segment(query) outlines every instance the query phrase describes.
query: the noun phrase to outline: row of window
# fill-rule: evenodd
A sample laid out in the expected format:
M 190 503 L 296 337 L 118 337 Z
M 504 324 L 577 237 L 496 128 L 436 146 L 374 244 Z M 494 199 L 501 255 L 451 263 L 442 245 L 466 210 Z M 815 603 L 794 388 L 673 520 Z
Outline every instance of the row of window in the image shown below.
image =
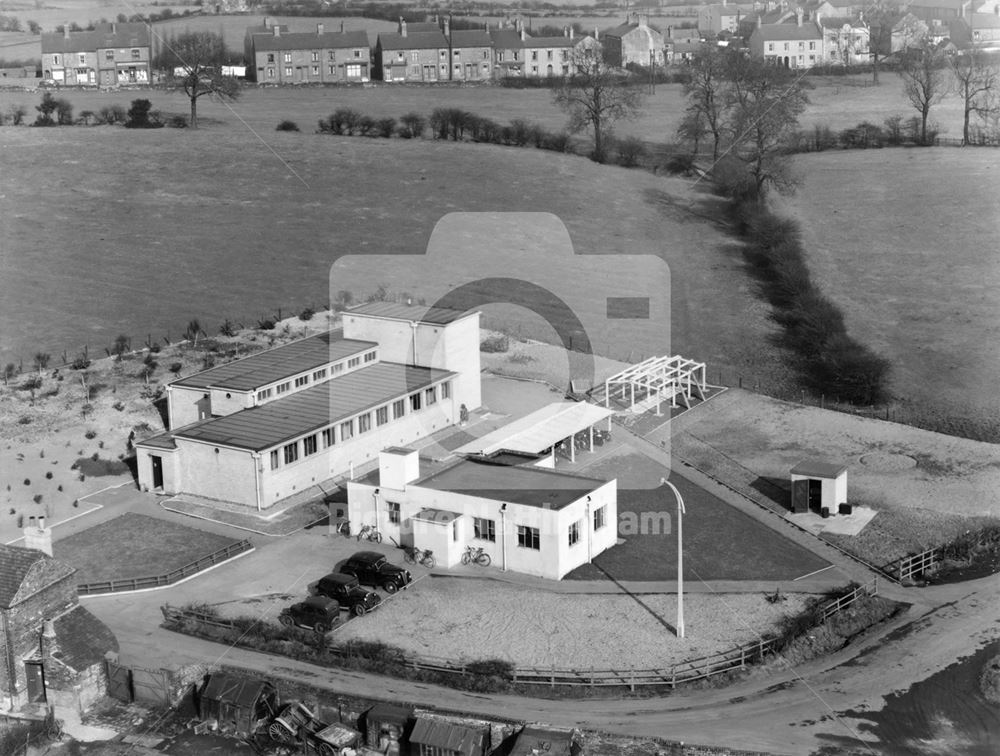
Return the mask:
M 387 425 L 390 421 L 390 405 L 387 404 L 374 410 L 330 426 L 299 441 L 292 442 L 270 452 L 270 470 L 278 470 L 281 466 L 294 463 L 302 457 L 313 455 L 320 450 L 334 446 L 338 441 L 345 442 L 357 435 L 362 435 L 372 430 L 374 418 L 375 428 Z M 405 398 L 394 401 L 391 405 L 392 420 L 402 419 L 408 413 L 413 413 L 438 402 L 438 389 L 442 400 L 450 399 L 450 381 L 414 393 Z
M 312 382 L 322 382 L 329 376 L 336 376 L 344 371 L 344 362 L 338 362 L 327 368 L 322 368 L 315 371 L 310 375 L 297 376 L 293 381 L 286 381 L 280 384 L 257 391 L 257 403 L 268 400 L 275 394 L 280 396 L 290 391 L 293 385 L 297 389 L 308 385 Z M 376 361 L 376 351 L 370 351 L 361 356 L 351 358 L 347 360 L 347 368 L 352 369 L 358 367 L 363 359 L 366 364 Z
M 492 518 L 473 518 L 474 539 L 496 543 L 496 522 Z M 540 529 L 527 526 L 517 526 L 518 547 L 540 550 Z M 583 519 L 570 524 L 567 534 L 568 545 L 572 546 L 580 542 L 580 533 Z M 595 532 L 606 526 L 606 505 L 593 510 L 593 526 Z M 392 523 L 399 523 L 399 503 L 389 503 L 389 518 Z M 395 511 L 395 519 L 392 517 Z
M 363 58 L 362 49 L 355 49 L 347 55 L 348 59 L 358 60 Z M 332 62 L 337 61 L 336 50 L 327 50 L 326 60 Z M 321 58 L 321 51 L 311 51 L 310 58 L 312 62 L 319 62 Z M 291 52 L 284 52 L 282 58 L 283 63 L 293 63 L 293 57 Z M 266 63 L 276 63 L 276 53 L 268 53 L 266 59 Z M 367 53 L 363 57 L 368 58 Z
M 769 41 L 768 46 L 768 52 L 775 52 L 775 43 Z M 808 50 L 816 50 L 816 45 L 815 41 L 810 41 L 808 44 Z M 805 42 L 798 42 L 798 50 L 805 50 Z M 783 51 L 789 51 L 789 42 L 783 43 Z
M 111 49 L 107 49 L 105 52 L 105 60 L 110 61 L 114 61 L 116 56 L 115 50 Z M 141 60 L 141 54 L 139 49 L 131 49 L 131 60 Z M 78 53 L 78 61 L 80 65 L 85 65 L 87 62 L 87 53 Z M 60 56 L 57 54 L 53 54 L 53 65 L 60 66 Z M 67 64 L 69 60 L 69 56 L 67 56 Z
M 349 64 L 344 66 L 344 75 L 351 78 L 363 76 L 363 64 Z M 268 67 L 266 73 L 267 79 L 274 79 L 276 75 L 276 71 L 274 67 Z M 320 67 L 317 65 L 312 65 L 310 69 L 310 75 L 315 76 L 320 76 Z M 293 76 L 293 70 L 292 66 L 285 66 L 284 71 L 284 75 L 287 79 Z M 329 65 L 326 72 L 330 75 L 337 75 L 337 65 Z

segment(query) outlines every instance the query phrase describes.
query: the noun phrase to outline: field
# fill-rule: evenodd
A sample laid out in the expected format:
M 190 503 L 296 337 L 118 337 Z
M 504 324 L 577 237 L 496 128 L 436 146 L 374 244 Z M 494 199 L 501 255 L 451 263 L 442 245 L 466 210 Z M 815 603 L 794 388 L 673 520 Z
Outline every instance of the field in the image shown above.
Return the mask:
M 996 379 L 1000 372 L 1000 273 L 995 240 L 1000 238 L 1000 154 L 997 150 L 940 148 L 932 150 L 891 150 L 803 155 L 795 160 L 804 183 L 784 209 L 802 222 L 809 267 L 821 289 L 841 307 L 849 332 L 893 362 L 893 391 L 915 407 L 929 407 L 976 422 L 1000 426 Z

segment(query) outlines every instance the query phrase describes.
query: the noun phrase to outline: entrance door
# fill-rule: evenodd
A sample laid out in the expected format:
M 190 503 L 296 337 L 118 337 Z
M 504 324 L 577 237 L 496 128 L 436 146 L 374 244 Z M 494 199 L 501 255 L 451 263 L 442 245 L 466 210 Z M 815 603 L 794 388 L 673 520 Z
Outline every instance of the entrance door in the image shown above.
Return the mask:
M 46 702 L 46 693 L 44 675 L 44 670 L 41 662 L 31 661 L 25 661 L 25 667 L 27 683 L 28 702 L 33 703 Z
M 821 510 L 822 502 L 822 480 L 816 479 L 809 479 L 809 509 L 818 512 Z
M 153 489 L 163 488 L 163 482 L 162 459 L 160 456 L 150 455 L 150 458 L 152 466 Z
M 809 479 L 799 479 L 792 482 L 792 513 L 806 513 L 809 509 Z

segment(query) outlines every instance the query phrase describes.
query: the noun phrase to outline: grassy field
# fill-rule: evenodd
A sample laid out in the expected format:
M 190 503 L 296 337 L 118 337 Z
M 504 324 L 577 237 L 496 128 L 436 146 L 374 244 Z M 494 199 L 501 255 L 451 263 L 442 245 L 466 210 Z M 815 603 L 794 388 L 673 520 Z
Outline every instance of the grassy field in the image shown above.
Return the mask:
M 799 156 L 795 161 L 804 181 L 800 191 L 783 207 L 802 223 L 809 267 L 822 290 L 843 309 L 848 331 L 894 363 L 892 390 L 916 406 L 952 408 L 953 414 L 1000 423 L 995 376 L 1000 375 L 1000 273 L 995 240 L 1000 237 L 1000 154 L 997 150 L 940 148 L 931 150 L 888 149 L 880 151 L 827 153 Z

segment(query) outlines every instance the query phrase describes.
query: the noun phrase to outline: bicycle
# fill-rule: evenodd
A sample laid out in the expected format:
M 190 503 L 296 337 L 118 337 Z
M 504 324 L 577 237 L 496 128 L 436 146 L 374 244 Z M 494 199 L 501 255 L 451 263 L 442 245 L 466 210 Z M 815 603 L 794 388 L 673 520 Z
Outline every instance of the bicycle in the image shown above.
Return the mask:
M 468 546 L 462 556 L 462 564 L 467 565 L 473 563 L 482 566 L 489 566 L 491 563 L 491 556 L 481 547 Z
M 381 543 L 382 539 L 382 535 L 377 529 L 377 528 L 371 525 L 364 525 L 357 534 L 357 540 L 360 541 L 363 539 L 377 543 Z
M 350 530 L 350 525 L 349 520 L 345 519 L 340 519 L 335 526 L 335 532 L 345 537 L 349 537 L 351 535 Z
M 436 563 L 432 550 L 424 550 L 414 547 L 404 547 L 404 561 L 413 564 L 419 564 L 430 569 L 434 568 Z

